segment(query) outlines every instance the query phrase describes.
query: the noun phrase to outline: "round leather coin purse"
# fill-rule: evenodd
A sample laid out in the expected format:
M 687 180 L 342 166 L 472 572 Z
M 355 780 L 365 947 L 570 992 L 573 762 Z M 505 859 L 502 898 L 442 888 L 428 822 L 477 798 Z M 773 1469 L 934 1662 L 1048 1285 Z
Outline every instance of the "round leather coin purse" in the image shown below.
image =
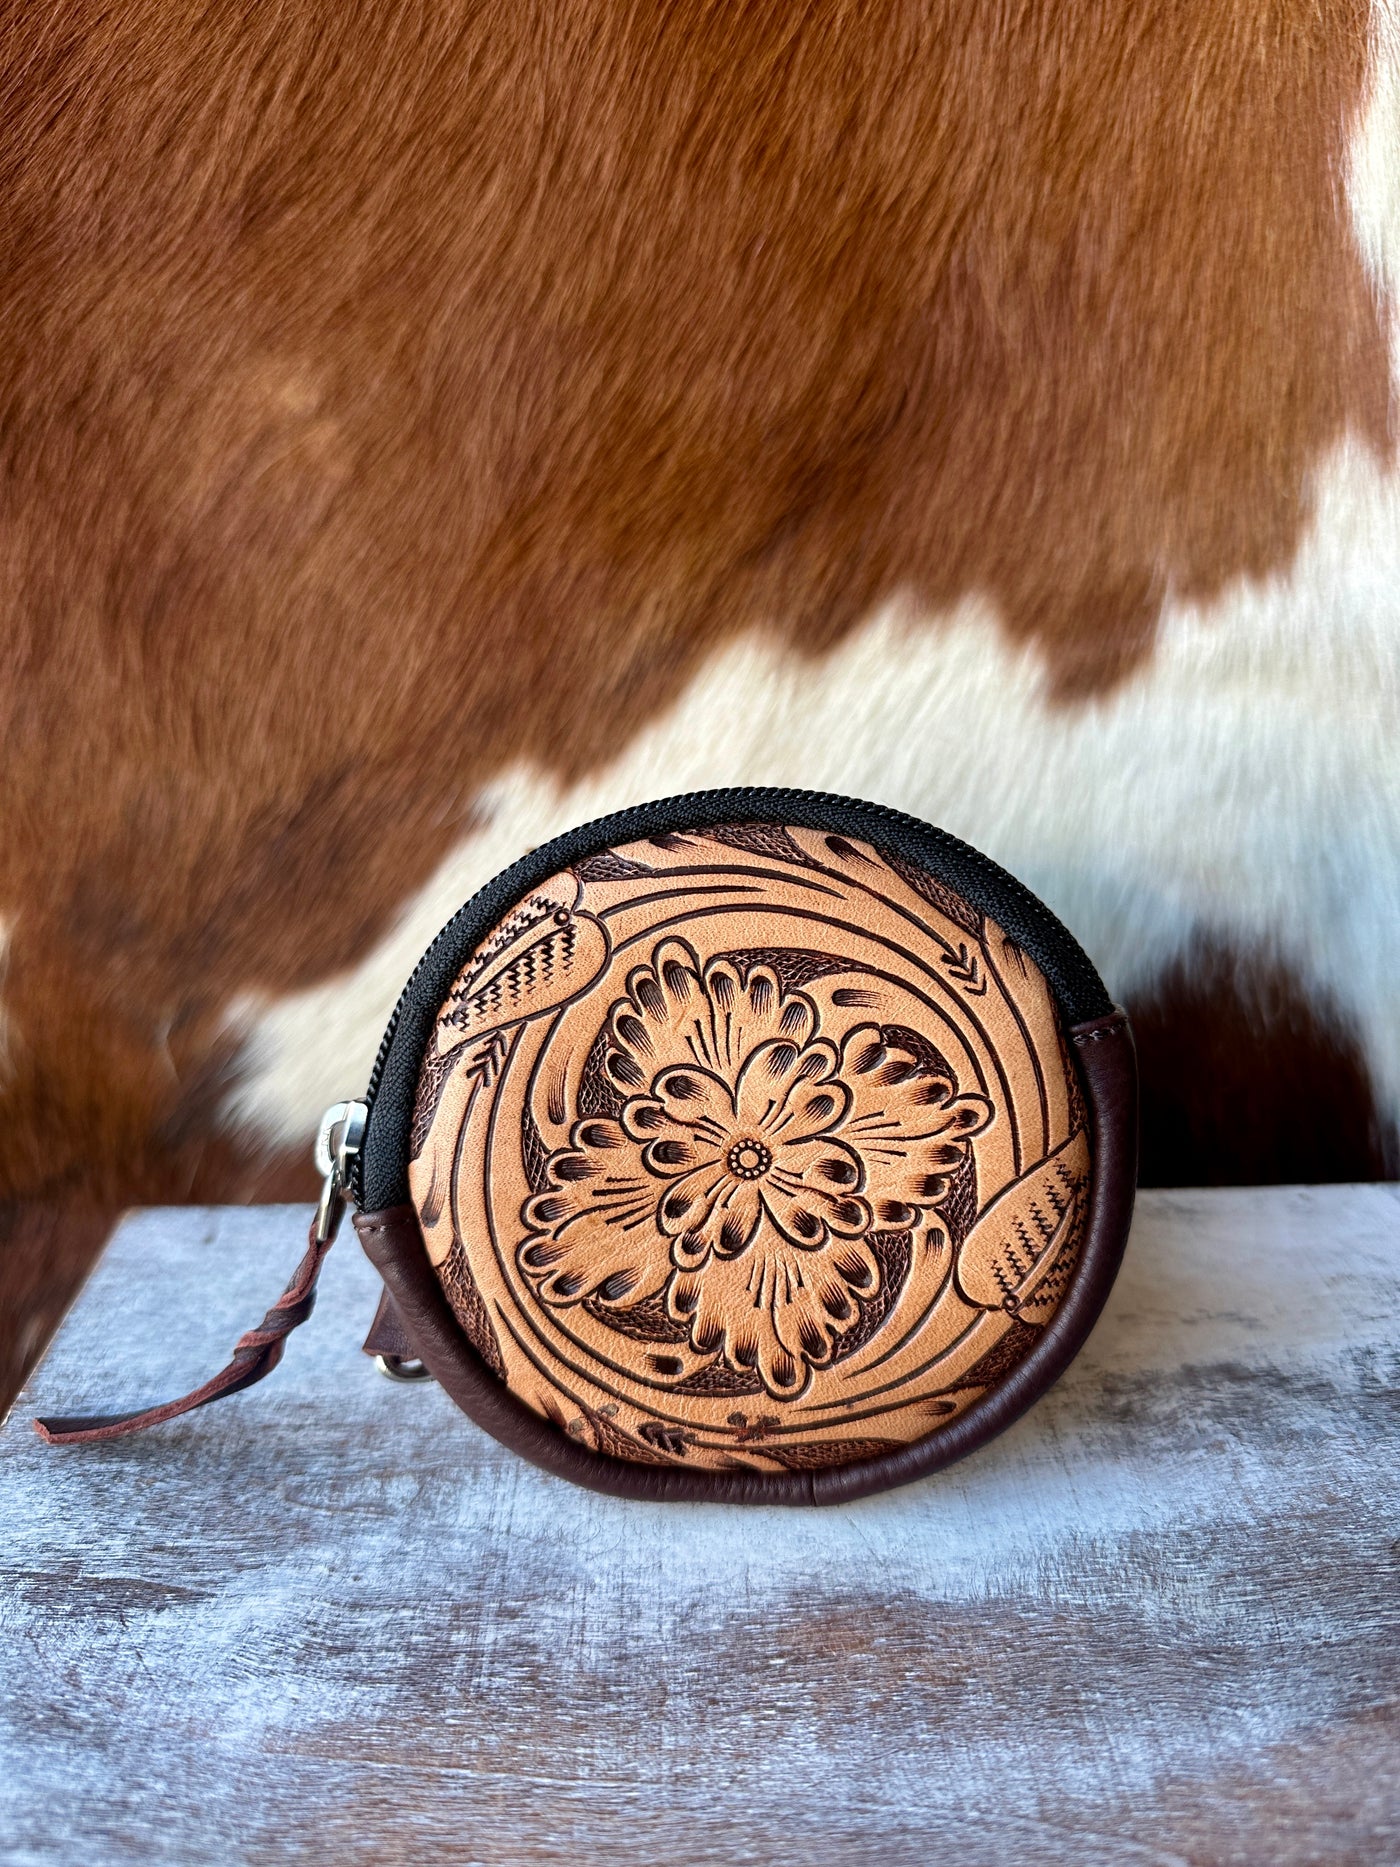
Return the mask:
M 1079 945 L 1033 894 L 973 848 L 890 809 L 798 791 L 747 789 L 693 794 L 618 813 L 538 847 L 483 889 L 445 927 L 414 971 L 391 1022 L 364 1101 L 330 1111 L 321 1231 L 330 1234 L 343 1195 L 388 1294 L 368 1345 L 397 1368 L 413 1356 L 478 1423 L 535 1463 L 589 1486 L 632 1496 L 790 1503 L 846 1499 L 924 1474 L 968 1452 L 1014 1420 L 1064 1369 L 1097 1318 L 1122 1255 L 1135 1183 L 1136 1083 L 1131 1032 Z
M 990 861 L 948 836 L 884 808 L 800 792 L 743 790 L 683 796 L 607 818 L 536 849 L 474 898 L 431 946 L 402 996 L 369 1091 L 356 1224 L 428 1369 L 476 1420 L 527 1456 L 581 1482 L 631 1494 L 794 1501 L 850 1496 L 933 1470 L 1003 1428 L 1061 1372 L 1097 1316 L 1123 1251 L 1135 1176 L 1135 1082 L 1130 1031 L 1080 947 L 1042 904 Z

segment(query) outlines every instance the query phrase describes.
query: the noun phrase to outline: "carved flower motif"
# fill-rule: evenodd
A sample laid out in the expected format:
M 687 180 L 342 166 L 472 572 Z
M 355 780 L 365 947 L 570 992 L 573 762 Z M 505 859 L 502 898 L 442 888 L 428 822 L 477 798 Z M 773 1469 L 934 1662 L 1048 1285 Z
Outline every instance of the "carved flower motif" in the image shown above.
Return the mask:
M 993 1111 L 985 1097 L 964 1094 L 876 1024 L 858 1025 L 838 1043 L 820 1033 L 817 1005 L 802 991 L 783 991 L 772 969 L 754 964 L 743 978 L 728 960 L 702 965 L 686 943 L 668 939 L 630 977 L 610 1015 L 607 1072 L 625 1100 L 620 1117 L 581 1118 L 548 1162 L 548 1188 L 526 1201 L 519 1263 L 544 1303 L 567 1307 L 590 1297 L 620 1309 L 665 1291 L 666 1310 L 701 1354 L 720 1351 L 730 1368 L 755 1371 L 778 1399 L 797 1396 L 860 1314 L 855 1299 L 876 1295 L 882 1274 L 868 1234 L 917 1227 Z

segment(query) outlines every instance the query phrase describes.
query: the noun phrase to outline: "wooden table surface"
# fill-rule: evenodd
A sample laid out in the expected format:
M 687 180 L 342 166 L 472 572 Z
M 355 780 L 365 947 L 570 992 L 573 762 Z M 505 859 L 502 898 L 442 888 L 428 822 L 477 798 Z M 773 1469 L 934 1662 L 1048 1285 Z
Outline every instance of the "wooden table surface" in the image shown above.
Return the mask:
M 1400 1862 L 1400 1189 L 1356 1187 L 1144 1194 L 1120 1285 L 1090 1345 L 1058 1388 L 1001 1441 L 950 1472 L 876 1499 L 820 1512 L 645 1505 L 593 1496 L 529 1468 L 482 1436 L 434 1387 L 391 1385 L 357 1352 L 375 1283 L 349 1232 L 328 1261 L 320 1309 L 264 1386 L 123 1444 L 52 1450 L 31 1434 L 30 1413 L 162 1399 L 209 1372 L 276 1293 L 299 1253 L 306 1215 L 290 1209 L 143 1212 L 128 1219 L 0 1434 L 0 1862 L 556 1863 L 636 1867 L 749 1862 L 991 1867 L 1040 1863 Z

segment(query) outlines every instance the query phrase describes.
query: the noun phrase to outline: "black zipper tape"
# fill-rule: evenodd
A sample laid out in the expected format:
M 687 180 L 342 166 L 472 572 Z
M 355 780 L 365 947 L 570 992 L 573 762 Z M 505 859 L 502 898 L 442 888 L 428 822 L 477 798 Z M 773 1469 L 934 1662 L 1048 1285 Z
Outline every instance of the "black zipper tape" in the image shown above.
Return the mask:
M 742 787 L 689 793 L 629 808 L 594 820 L 537 847 L 486 884 L 443 927 L 412 971 L 385 1031 L 364 1098 L 369 1110 L 364 1144 L 353 1172 L 351 1194 L 362 1211 L 378 1211 L 408 1200 L 408 1147 L 419 1072 L 437 1015 L 465 962 L 512 906 L 552 875 L 608 848 L 663 834 L 696 833 L 721 825 L 751 823 L 787 825 L 861 840 L 927 870 L 996 922 L 1033 959 L 1045 976 L 1067 1026 L 1107 1016 L 1113 1005 L 1091 961 L 1061 922 L 1032 892 L 984 854 L 953 836 L 889 807 L 809 791 L 770 787 Z

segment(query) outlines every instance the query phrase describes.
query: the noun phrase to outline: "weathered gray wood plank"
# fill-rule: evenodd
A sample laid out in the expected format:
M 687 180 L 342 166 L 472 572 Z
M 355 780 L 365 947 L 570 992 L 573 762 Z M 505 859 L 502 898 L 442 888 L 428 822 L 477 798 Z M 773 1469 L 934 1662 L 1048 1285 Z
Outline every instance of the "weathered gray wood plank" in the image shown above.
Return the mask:
M 594 1497 L 531 1470 L 484 1439 L 436 1390 L 389 1385 L 357 1353 L 374 1279 L 348 1237 L 329 1262 L 320 1312 L 265 1386 L 132 1441 L 99 1448 L 45 1449 L 27 1424 L 33 1410 L 161 1398 L 213 1369 L 298 1256 L 304 1214 L 285 1210 L 141 1213 L 128 1220 L 0 1436 L 0 1859 L 7 1863 L 260 1862 L 859 1863 L 1356 1863 L 1400 1860 L 1400 1191 L 1362 1188 L 1145 1194 L 1124 1276 L 1093 1342 L 1058 1390 L 1002 1441 L 967 1464 L 906 1491 L 823 1513 L 648 1506 Z

